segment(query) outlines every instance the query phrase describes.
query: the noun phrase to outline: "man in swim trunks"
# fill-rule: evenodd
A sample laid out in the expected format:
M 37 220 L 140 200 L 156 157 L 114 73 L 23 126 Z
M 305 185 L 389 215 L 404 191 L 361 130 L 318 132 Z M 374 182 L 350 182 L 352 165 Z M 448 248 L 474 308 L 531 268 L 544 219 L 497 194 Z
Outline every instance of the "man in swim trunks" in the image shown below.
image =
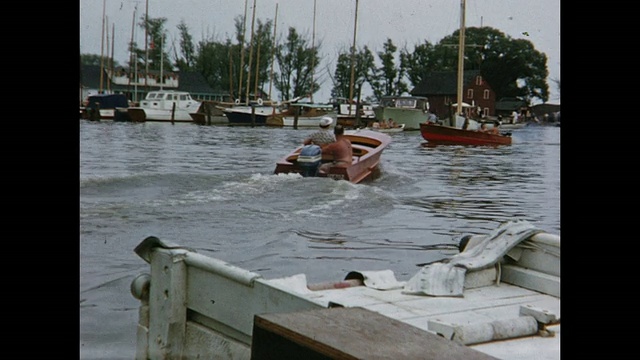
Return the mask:
M 322 173 L 327 173 L 330 167 L 334 166 L 341 167 L 347 167 L 352 164 L 352 159 L 353 155 L 352 146 L 350 140 L 344 137 L 344 127 L 339 124 L 335 126 L 334 131 L 336 141 L 322 148 L 323 155 L 328 154 L 333 157 L 333 161 L 321 165 L 319 171 Z

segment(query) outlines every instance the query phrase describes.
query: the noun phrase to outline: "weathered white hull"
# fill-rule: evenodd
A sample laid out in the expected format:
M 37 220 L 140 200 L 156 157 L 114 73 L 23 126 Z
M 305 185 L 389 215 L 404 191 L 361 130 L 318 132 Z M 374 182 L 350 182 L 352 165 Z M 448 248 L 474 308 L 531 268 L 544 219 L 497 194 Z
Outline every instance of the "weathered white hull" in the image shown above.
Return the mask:
M 318 128 L 320 120 L 324 117 L 329 116 L 325 114 L 325 115 L 310 117 L 298 117 L 297 126 L 299 127 L 303 127 Z M 283 126 L 290 127 L 294 127 L 295 116 L 283 116 Z M 331 125 L 332 127 L 335 126 L 335 121 Z M 332 117 L 335 119 L 335 113 Z
M 334 307 L 363 308 L 420 329 L 426 333 L 435 333 L 455 343 L 500 359 L 530 360 L 537 359 L 560 359 L 560 237 L 552 234 L 517 230 L 517 226 L 498 230 L 493 236 L 472 236 L 465 252 L 451 258 L 451 264 L 468 262 L 469 268 L 488 257 L 478 249 L 500 254 L 499 261 L 491 266 L 468 271 L 462 275 L 464 288 L 462 296 L 446 295 L 424 295 L 449 289 L 433 277 L 422 278 L 423 274 L 443 264 L 428 265 L 408 281 L 397 281 L 391 270 L 350 272 L 345 279 L 334 284 L 308 285 L 304 274 L 278 279 L 266 280 L 258 274 L 152 237 L 145 239 L 136 249 L 137 254 L 150 263 L 151 274 L 137 277 L 132 284 L 132 292 L 141 302 L 137 335 L 137 359 L 158 358 L 191 358 L 250 359 L 255 315 L 289 313 Z M 508 238 L 515 229 L 524 235 L 514 243 L 515 235 Z M 494 237 L 507 237 L 503 243 L 493 243 Z M 504 243 L 512 247 L 503 250 Z

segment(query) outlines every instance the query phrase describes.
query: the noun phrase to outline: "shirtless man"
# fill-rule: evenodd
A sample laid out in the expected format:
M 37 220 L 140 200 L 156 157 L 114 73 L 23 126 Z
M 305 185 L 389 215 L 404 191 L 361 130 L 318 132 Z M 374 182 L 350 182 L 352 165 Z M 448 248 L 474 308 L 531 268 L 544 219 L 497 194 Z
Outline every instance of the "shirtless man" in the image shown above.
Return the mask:
M 326 174 L 331 166 L 344 167 L 348 167 L 352 162 L 352 158 L 353 154 L 350 140 L 344 137 L 344 126 L 337 124 L 334 129 L 334 133 L 336 137 L 336 141 L 322 148 L 322 154 L 329 154 L 333 156 L 333 161 L 321 165 L 319 171 Z

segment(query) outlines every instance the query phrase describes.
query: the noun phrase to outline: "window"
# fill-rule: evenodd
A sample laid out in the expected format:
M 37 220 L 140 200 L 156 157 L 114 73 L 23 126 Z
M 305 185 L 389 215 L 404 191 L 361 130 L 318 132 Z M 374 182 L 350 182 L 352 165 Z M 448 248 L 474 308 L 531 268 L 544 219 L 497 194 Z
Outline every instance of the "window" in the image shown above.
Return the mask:
M 483 92 L 483 98 L 485 99 L 489 99 L 490 97 L 490 93 L 488 89 L 485 89 Z
M 476 85 L 482 85 L 482 78 L 481 76 L 477 76 L 476 79 Z
M 467 97 L 468 99 L 472 99 L 473 97 L 473 89 L 468 89 L 467 92 Z

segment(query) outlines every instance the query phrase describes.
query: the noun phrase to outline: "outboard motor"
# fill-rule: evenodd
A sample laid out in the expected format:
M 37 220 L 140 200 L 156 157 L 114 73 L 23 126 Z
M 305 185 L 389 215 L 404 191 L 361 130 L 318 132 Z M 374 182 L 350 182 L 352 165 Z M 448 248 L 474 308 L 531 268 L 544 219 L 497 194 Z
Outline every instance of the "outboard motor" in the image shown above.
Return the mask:
M 299 166 L 302 171 L 301 173 L 303 177 L 313 177 L 317 176 L 318 170 L 321 162 L 322 156 L 321 150 L 320 146 L 316 145 L 306 145 L 302 148 L 298 157 L 297 162 Z

